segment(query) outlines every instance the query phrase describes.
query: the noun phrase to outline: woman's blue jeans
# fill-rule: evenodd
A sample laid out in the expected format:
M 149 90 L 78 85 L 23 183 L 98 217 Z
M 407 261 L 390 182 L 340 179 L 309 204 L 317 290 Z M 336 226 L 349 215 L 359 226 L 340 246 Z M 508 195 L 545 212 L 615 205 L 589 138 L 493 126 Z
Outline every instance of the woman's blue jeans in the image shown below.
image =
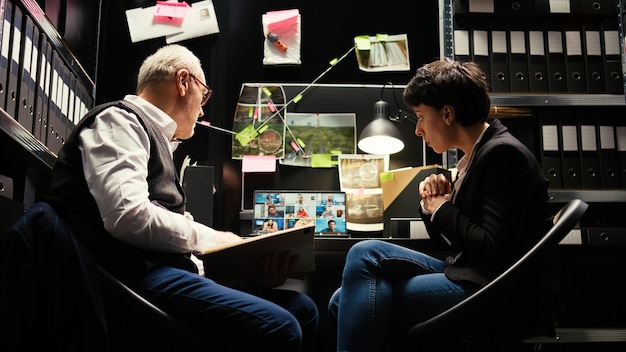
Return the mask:
M 423 321 L 441 312 L 462 300 L 479 288 L 474 283 L 450 281 L 443 272 L 447 264 L 443 261 L 425 254 L 394 244 L 378 240 L 364 240 L 354 245 L 348 252 L 342 278 L 342 285 L 332 296 L 329 303 L 329 319 L 337 325 L 337 351 L 383 351 L 388 334 L 395 329 L 405 329 L 418 322 Z
M 208 348 L 223 351 L 298 351 L 313 343 L 318 323 L 318 311 L 314 300 L 299 292 L 275 289 L 266 289 L 244 292 L 221 285 L 200 275 L 188 271 L 166 266 L 156 266 L 140 279 L 132 284 L 144 297 L 172 316 L 188 323 L 205 336 Z

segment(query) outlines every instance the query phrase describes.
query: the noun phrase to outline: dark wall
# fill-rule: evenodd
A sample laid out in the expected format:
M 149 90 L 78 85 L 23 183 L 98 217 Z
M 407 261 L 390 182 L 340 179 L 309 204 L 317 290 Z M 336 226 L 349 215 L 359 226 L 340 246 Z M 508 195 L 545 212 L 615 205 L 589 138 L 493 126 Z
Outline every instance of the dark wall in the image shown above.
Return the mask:
M 213 0 L 220 29 L 220 33 L 180 42 L 201 57 L 207 77 L 207 82 L 215 91 L 215 95 L 205 109 L 205 119 L 217 126 L 230 129 L 241 84 L 245 82 L 310 83 L 328 68 L 330 60 L 340 57 L 352 47 L 354 35 L 396 34 L 407 33 L 411 70 L 404 72 L 366 73 L 359 70 L 354 52 L 350 54 L 317 82 L 319 83 L 382 84 L 389 81 L 400 86 L 406 84 L 417 67 L 439 57 L 438 13 L 436 0 L 391 3 L 369 7 L 360 1 L 303 1 L 273 0 L 267 1 Z M 155 5 L 155 1 L 139 0 L 103 0 L 103 15 L 97 80 L 96 103 L 102 103 L 134 92 L 137 71 L 143 59 L 165 43 L 164 37 L 131 44 L 124 12 L 128 9 Z M 237 229 L 239 203 L 225 198 L 225 194 L 236 194 L 237 189 L 230 189 L 240 183 L 239 163 L 231 160 L 230 148 L 231 136 L 206 129 L 196 129 L 196 136 L 182 144 L 177 152 L 177 163 L 188 153 L 197 163 L 216 166 L 215 226 Z M 301 15 L 301 65 L 288 67 L 278 66 L 263 66 L 263 35 L 261 17 L 265 12 L 298 8 Z M 370 98 L 363 100 L 359 108 L 371 109 L 374 101 Z

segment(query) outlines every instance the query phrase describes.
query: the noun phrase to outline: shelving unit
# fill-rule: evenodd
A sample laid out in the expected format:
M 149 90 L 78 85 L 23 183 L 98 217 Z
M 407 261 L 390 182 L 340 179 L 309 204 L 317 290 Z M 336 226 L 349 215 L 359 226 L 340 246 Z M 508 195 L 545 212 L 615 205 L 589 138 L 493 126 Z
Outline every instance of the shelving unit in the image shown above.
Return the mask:
M 558 328 L 559 339 L 547 338 L 529 339 L 528 343 L 596 343 L 600 342 L 621 343 L 626 342 L 626 329 L 614 316 L 620 315 L 626 308 L 619 297 L 606 289 L 614 269 L 620 271 L 623 265 L 617 263 L 617 268 L 605 270 L 607 262 L 614 262 L 614 258 L 623 255 L 624 248 L 622 238 L 626 238 L 626 227 L 621 232 L 621 226 L 613 226 L 624 222 L 618 219 L 626 204 L 626 186 L 618 189 L 549 189 L 550 202 L 557 206 L 576 198 L 590 203 L 586 224 L 594 224 L 599 227 L 580 228 L 583 245 L 563 245 L 559 254 L 559 260 L 562 264 L 568 292 L 564 298 L 569 309 L 566 325 Z M 524 107 L 535 113 L 544 109 L 551 111 L 592 107 L 612 109 L 626 107 L 626 94 L 530 93 L 526 94 L 512 93 L 491 93 L 492 106 L 503 107 Z M 454 18 L 455 0 L 440 0 L 440 31 L 441 57 L 454 58 Z M 626 92 L 626 61 L 624 47 L 624 35 L 626 0 L 618 0 L 615 19 L 618 23 L 624 91 Z M 585 245 L 585 236 L 591 237 L 591 232 L 601 233 L 604 229 L 600 223 L 605 220 L 611 221 L 612 230 L 611 235 L 621 237 L 615 244 Z M 449 158 L 447 152 L 444 156 L 444 166 Z M 453 162 L 456 151 L 450 151 Z M 603 314 L 597 312 L 603 309 L 608 310 Z M 593 300 L 594 295 L 601 301 Z
M 0 28 L 1 47 L 4 55 L 12 48 L 26 47 L 26 43 L 37 47 L 44 42 L 49 49 L 50 56 L 44 58 L 44 50 L 32 50 L 32 57 L 43 62 L 48 62 L 50 67 L 47 81 L 41 80 L 40 69 L 46 65 L 37 64 L 37 71 L 27 71 L 32 85 L 28 87 L 29 94 L 39 94 L 46 86 L 49 90 L 44 101 L 52 106 L 52 93 L 60 89 L 55 102 L 59 109 L 55 125 L 46 119 L 46 123 L 38 125 L 41 130 L 40 135 L 35 132 L 38 117 L 33 110 L 35 105 L 31 107 L 33 126 L 31 131 L 21 123 L 16 115 L 8 112 L 4 108 L 0 108 L 0 146 L 3 151 L 0 156 L 0 173 L 12 179 L 13 185 L 13 193 L 9 199 L 3 199 L 3 204 L 19 205 L 26 209 L 39 199 L 40 195 L 44 194 L 49 186 L 51 170 L 57 158 L 55 151 L 51 149 L 49 143 L 55 134 L 54 129 L 71 130 L 82 112 L 91 108 L 95 99 L 95 82 L 93 77 L 88 73 L 69 47 L 63 36 L 59 33 L 36 0 L 0 0 L 0 20 L 4 23 Z M 22 44 L 17 46 L 10 42 L 9 31 L 14 24 L 9 18 L 5 24 L 5 10 L 10 3 L 21 11 L 24 19 L 21 36 Z M 18 84 L 22 85 L 21 89 L 17 89 L 18 94 L 24 89 L 22 65 L 21 55 L 31 53 L 28 49 L 20 49 Z M 36 27 L 32 38 L 26 36 L 27 23 Z M 15 104 L 20 104 L 16 110 L 22 113 L 21 103 L 24 97 L 17 96 Z M 55 73 L 63 80 L 53 89 Z M 9 62 L 17 59 L 12 54 L 6 58 Z M 2 88 L 9 94 L 9 88 L 4 81 Z M 33 22 L 26 22 L 26 17 Z M 56 147 L 60 146 L 61 142 L 57 142 Z M 52 61 L 55 56 L 58 60 Z

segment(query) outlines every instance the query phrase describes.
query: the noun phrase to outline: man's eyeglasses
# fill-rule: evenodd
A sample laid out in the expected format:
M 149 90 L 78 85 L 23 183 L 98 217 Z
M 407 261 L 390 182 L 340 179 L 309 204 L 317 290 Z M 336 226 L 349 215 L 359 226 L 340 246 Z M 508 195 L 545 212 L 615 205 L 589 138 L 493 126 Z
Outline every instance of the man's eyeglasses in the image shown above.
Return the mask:
M 201 104 L 201 106 L 204 106 L 212 96 L 213 94 L 213 90 L 208 86 L 201 81 L 194 75 L 190 73 L 188 75 L 205 88 L 207 89 L 207 92 L 203 94 Z

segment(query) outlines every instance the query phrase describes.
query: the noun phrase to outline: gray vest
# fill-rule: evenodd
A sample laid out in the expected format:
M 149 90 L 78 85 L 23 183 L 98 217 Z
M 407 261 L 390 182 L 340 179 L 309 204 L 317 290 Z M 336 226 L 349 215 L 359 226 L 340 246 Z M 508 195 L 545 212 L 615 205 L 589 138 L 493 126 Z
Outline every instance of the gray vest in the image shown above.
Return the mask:
M 155 204 L 174 212 L 184 213 L 185 196 L 179 181 L 175 166 L 169 150 L 168 142 L 164 139 L 160 129 L 140 108 L 126 101 L 121 100 L 99 105 L 86 114 L 70 135 L 60 151 L 52 172 L 52 183 L 46 199 L 67 223 L 76 237 L 93 253 L 100 264 L 118 277 L 139 275 L 153 265 L 163 264 L 182 268 L 192 271 L 198 270 L 189 258 L 189 254 L 167 253 L 141 249 L 119 241 L 106 232 L 96 204 L 89 191 L 84 175 L 81 153 L 78 147 L 78 133 L 86 126 L 92 123 L 96 116 L 104 110 L 113 106 L 124 109 L 136 115 L 147 133 L 150 141 L 150 155 L 147 167 L 148 171 L 147 179 L 149 190 L 149 198 Z

